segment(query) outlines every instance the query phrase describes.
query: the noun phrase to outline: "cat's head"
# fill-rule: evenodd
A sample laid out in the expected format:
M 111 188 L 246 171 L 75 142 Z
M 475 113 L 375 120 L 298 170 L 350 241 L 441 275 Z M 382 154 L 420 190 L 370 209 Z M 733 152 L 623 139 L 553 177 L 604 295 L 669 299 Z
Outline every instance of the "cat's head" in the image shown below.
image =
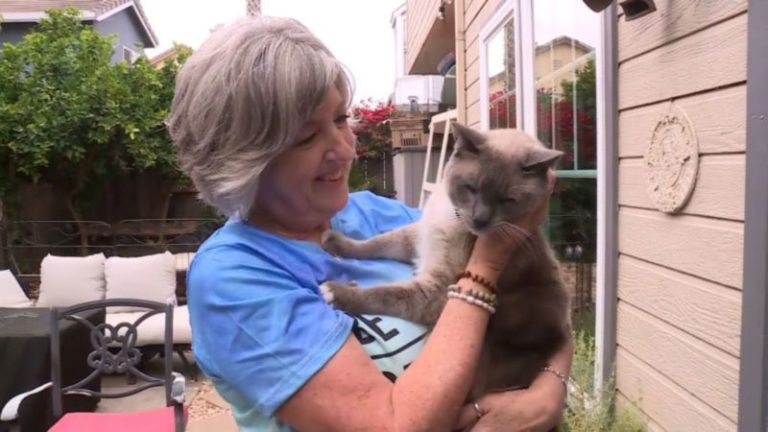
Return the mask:
M 472 232 L 478 234 L 498 223 L 505 221 L 514 223 L 522 216 L 528 213 L 544 194 L 548 194 L 547 170 L 554 167 L 562 152 L 546 148 L 542 143 L 522 131 L 514 129 L 500 129 L 481 132 L 454 122 L 452 129 L 455 139 L 454 151 L 445 172 L 445 180 L 449 197 L 461 218 Z

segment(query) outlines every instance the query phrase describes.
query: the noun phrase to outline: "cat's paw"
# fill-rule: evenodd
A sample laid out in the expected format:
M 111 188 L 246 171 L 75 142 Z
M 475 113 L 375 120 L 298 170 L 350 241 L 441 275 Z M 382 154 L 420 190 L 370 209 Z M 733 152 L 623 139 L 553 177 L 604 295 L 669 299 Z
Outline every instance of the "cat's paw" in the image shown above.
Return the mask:
M 322 297 L 325 302 L 329 304 L 333 304 L 334 298 L 334 285 L 338 284 L 334 282 L 325 282 L 319 286 L 319 290 Z
M 360 289 L 354 282 L 348 284 L 337 282 L 329 281 L 320 285 L 319 289 L 323 299 L 327 303 L 339 309 L 342 309 L 348 311 L 355 305 L 355 299 Z
M 328 252 L 336 256 L 346 257 L 350 257 L 350 250 L 353 244 L 352 240 L 340 233 L 335 231 L 329 230 L 324 232 L 321 238 L 322 247 Z

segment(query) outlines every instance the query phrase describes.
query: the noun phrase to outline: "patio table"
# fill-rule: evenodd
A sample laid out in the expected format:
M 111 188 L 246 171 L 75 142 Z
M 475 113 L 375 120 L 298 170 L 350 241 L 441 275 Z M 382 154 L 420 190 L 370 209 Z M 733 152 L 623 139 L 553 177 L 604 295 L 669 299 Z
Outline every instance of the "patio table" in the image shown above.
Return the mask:
M 50 324 L 51 310 L 46 308 L 0 308 L 0 409 L 12 397 L 50 381 Z M 73 384 L 87 376 L 91 371 L 86 362 L 88 354 L 92 351 L 89 335 L 89 330 L 86 326 L 69 321 L 61 321 L 59 325 L 61 337 L 61 364 L 63 386 Z M 45 432 L 53 423 L 51 393 L 47 390 L 28 398 L 21 406 L 19 421 L 23 432 Z M 63 398 L 64 412 L 85 411 L 94 411 L 99 400 L 87 396 L 74 395 Z M 91 312 L 82 316 L 97 325 L 104 321 L 104 310 Z M 86 387 L 96 391 L 100 390 L 101 384 L 99 378 Z

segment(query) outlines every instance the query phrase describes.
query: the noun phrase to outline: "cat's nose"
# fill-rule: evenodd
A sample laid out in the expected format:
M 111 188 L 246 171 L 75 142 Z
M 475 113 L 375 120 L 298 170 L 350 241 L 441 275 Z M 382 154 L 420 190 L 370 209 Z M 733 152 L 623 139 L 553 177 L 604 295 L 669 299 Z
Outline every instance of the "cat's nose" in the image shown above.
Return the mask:
M 489 226 L 490 222 L 490 218 L 483 218 L 479 217 L 473 219 L 473 223 L 476 229 L 483 229 Z

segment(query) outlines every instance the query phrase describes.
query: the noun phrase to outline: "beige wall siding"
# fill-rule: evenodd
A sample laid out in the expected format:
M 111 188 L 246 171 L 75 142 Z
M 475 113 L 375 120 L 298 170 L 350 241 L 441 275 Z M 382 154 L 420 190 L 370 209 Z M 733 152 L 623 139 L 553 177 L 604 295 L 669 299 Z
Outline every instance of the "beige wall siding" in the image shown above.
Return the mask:
M 621 399 L 637 405 L 655 429 L 682 431 L 736 431 L 738 392 L 745 178 L 746 62 L 746 0 L 657 0 L 657 12 L 628 23 L 619 17 L 619 241 L 617 353 L 617 383 Z M 668 112 L 672 103 L 688 115 L 700 143 L 699 176 L 691 199 L 680 215 L 670 216 L 654 210 L 647 194 L 643 157 L 657 121 Z
M 433 24 L 437 18 L 436 13 L 439 7 L 441 0 L 407 0 L 406 5 L 407 14 L 406 23 L 406 49 L 405 70 L 410 71 L 413 67 L 420 49 L 425 43 L 430 30 Z
M 466 102 L 467 124 L 472 127 L 479 127 L 480 123 L 480 84 L 479 80 L 480 70 L 479 52 L 480 48 L 479 33 L 500 4 L 501 0 L 468 0 L 465 4 L 465 21 L 466 29 L 465 36 L 466 44 L 464 53 L 465 59 L 465 88 L 460 90 L 466 93 Z

